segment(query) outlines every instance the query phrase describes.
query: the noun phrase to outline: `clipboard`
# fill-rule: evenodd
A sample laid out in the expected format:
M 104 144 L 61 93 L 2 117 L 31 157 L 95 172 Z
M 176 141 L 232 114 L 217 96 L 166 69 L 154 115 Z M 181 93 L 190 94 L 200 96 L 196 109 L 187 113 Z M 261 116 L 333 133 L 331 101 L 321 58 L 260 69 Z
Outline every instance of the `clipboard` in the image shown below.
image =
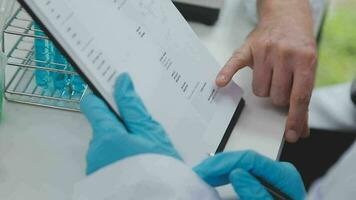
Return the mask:
M 106 96 L 102 89 L 99 88 L 97 84 L 95 84 L 91 77 L 88 76 L 87 73 L 83 72 L 83 68 L 75 60 L 68 49 L 60 42 L 58 35 L 55 34 L 53 30 L 52 31 L 48 28 L 48 24 L 44 21 L 44 17 L 40 15 L 34 11 L 29 4 L 29 0 L 17 0 L 21 5 L 29 14 L 43 30 L 46 34 L 53 42 L 60 51 L 67 59 L 68 61 L 75 69 L 85 81 L 96 95 L 103 99 L 111 110 L 116 114 L 119 120 L 121 120 L 117 110 Z M 245 101 L 242 97 L 242 91 L 241 93 L 235 110 L 232 114 L 228 123 L 226 123 L 227 127 L 223 133 L 219 138 L 218 145 L 214 145 L 216 146 L 214 151 L 210 153 L 206 151 L 206 155 L 202 155 L 202 151 L 196 153 L 200 155 L 192 157 L 192 161 L 188 160 L 188 164 L 193 165 L 203 158 L 213 154 L 218 153 L 223 151 L 238 120 L 240 116 L 245 105 Z M 37 0 L 45 3 L 54 2 L 54 0 Z M 195 154 L 194 150 L 189 149 L 188 154 Z M 193 140 L 193 138 L 185 138 L 188 140 Z M 235 85 L 231 88 L 236 87 Z M 174 140 L 173 138 L 173 143 L 175 143 Z M 37 1 L 33 0 L 31 1 Z

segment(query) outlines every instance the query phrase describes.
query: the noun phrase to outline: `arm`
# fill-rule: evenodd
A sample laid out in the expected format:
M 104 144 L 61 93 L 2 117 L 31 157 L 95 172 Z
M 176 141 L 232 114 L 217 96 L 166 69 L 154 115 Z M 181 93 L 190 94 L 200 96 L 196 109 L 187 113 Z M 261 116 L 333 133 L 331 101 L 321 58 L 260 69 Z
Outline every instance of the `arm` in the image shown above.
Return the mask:
M 87 172 L 88 178 L 77 184 L 75 190 L 74 199 L 86 199 L 90 200 L 107 199 L 152 199 L 156 200 L 163 199 L 204 199 L 215 200 L 219 199 L 216 191 L 201 179 L 187 166 L 184 163 L 160 124 L 152 118 L 136 93 L 132 82 L 130 78 L 127 74 L 121 74 L 116 82 L 114 96 L 119 110 L 122 121 L 119 121 L 102 100 L 93 95 L 86 96 L 81 103 L 81 111 L 85 114 L 93 129 L 93 137 L 87 155 Z
M 218 86 L 224 87 L 240 69 L 248 66 L 253 69 L 253 90 L 256 95 L 260 97 L 270 97 L 275 105 L 283 107 L 289 106 L 289 111 L 285 131 L 285 136 L 288 142 L 295 142 L 301 137 L 306 137 L 309 135 L 308 124 L 308 108 L 314 83 L 317 59 L 316 41 L 313 35 L 313 21 L 310 8 L 309 1 L 305 0 L 291 0 L 287 1 L 277 0 L 259 0 L 257 3 L 259 15 L 259 22 L 255 29 L 250 33 L 245 43 L 240 49 L 236 50 L 230 59 L 219 73 L 216 81 Z
M 305 30 L 311 30 L 313 25 L 313 20 L 311 16 L 310 0 L 291 0 L 287 1 L 275 0 L 257 0 L 257 9 L 259 14 L 259 18 L 260 22 L 263 22 L 276 16 L 279 17 L 285 17 L 289 16 L 298 19 L 295 21 L 299 21 L 305 24 L 301 25 L 307 29 Z
M 99 170 L 85 179 L 75 185 L 73 200 L 79 200 L 83 199 L 90 200 L 98 200 L 107 199 L 105 200 L 132 199 L 158 200 L 177 199 L 194 200 L 198 199 L 211 200 L 218 200 L 220 199 L 216 191 L 201 179 L 186 165 L 182 162 L 169 156 L 154 154 L 141 154 L 124 159 L 116 162 Z
M 231 183 L 242 199 L 248 199 L 260 197 L 266 197 L 263 199 L 273 199 L 252 175 L 257 175 L 280 189 L 292 197 L 298 199 L 304 195 L 304 188 L 299 175 L 290 164 L 280 164 L 253 152 L 237 152 L 222 154 L 208 159 L 195 168 L 195 173 L 184 163 L 178 153 L 174 148 L 164 130 L 150 115 L 145 108 L 142 102 L 135 92 L 131 81 L 128 75 L 120 75 L 115 87 L 115 97 L 122 121 L 119 121 L 102 100 L 93 95 L 86 96 L 81 103 L 81 109 L 88 119 L 93 129 L 93 136 L 87 155 L 87 178 L 75 186 L 74 199 L 86 199 L 91 200 L 106 199 L 199 199 L 216 200 L 220 199 L 213 187 Z
M 308 199 L 354 199 L 356 195 L 356 175 L 355 171 L 356 161 L 356 142 L 350 148 L 339 160 L 327 173 L 327 174 L 315 183 L 314 183 L 309 191 Z

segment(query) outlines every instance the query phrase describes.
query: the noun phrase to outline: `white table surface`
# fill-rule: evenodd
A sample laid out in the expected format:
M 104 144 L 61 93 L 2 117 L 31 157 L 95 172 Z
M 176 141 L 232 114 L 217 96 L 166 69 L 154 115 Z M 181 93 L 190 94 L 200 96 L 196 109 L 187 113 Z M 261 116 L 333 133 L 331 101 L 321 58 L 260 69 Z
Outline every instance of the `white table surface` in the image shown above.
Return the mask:
M 91 130 L 89 125 L 82 114 L 43 108 L 7 102 L 4 106 L 4 115 L 0 127 L 0 199 L 7 200 L 21 200 L 25 199 L 48 200 L 61 200 L 70 199 L 74 183 L 85 177 L 85 157 L 91 135 Z M 256 97 L 252 94 L 251 86 L 252 74 L 250 69 L 243 69 L 234 79 L 245 91 L 244 97 L 247 104 L 237 125 L 227 145 L 226 150 L 254 149 L 264 153 L 268 156 L 273 157 L 277 155 L 280 142 L 279 138 L 283 134 L 286 115 L 286 110 L 279 110 L 272 106 L 270 100 Z M 217 24 L 213 27 L 192 23 L 192 27 L 219 62 L 223 65 L 235 49 L 240 46 L 253 26 L 246 18 L 245 12 L 239 0 L 228 0 L 220 18 Z M 223 197 L 234 196 L 233 191 L 222 189 Z M 256 135 L 261 141 L 261 133 L 265 134 L 263 141 L 256 143 Z

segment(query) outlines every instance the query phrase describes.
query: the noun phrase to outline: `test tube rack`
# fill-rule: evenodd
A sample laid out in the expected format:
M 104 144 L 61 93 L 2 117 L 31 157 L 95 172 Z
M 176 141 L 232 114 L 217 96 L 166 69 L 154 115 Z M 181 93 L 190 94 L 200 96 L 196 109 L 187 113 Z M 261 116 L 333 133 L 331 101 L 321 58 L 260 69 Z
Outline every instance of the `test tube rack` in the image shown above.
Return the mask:
M 69 95 L 63 96 L 61 90 L 54 90 L 49 92 L 36 84 L 35 71 L 38 70 L 45 70 L 56 73 L 62 73 L 70 75 L 76 75 L 74 71 L 60 70 L 55 68 L 43 67 L 43 63 L 49 66 L 58 65 L 55 63 L 50 63 L 50 61 L 46 61 L 36 60 L 34 51 L 35 39 L 49 40 L 49 38 L 45 36 L 40 36 L 37 34 L 39 30 L 35 30 L 33 26 L 33 21 L 23 8 L 18 8 L 14 14 L 6 24 L 2 35 L 3 39 L 2 49 L 8 57 L 8 63 L 5 68 L 7 84 L 5 88 L 5 98 L 9 101 L 45 107 L 70 111 L 79 111 L 80 103 L 83 97 L 88 91 L 88 85 L 82 93 L 73 95 L 70 92 Z M 42 62 L 41 67 L 37 65 Z

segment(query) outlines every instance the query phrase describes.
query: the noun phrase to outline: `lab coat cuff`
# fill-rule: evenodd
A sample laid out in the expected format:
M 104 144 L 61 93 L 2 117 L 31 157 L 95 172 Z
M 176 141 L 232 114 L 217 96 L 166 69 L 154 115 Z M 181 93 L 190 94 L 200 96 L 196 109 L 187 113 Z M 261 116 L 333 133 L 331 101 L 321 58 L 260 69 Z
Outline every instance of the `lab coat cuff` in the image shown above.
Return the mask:
M 143 154 L 135 156 L 119 161 L 96 172 L 75 185 L 73 199 L 78 200 L 121 199 L 146 199 L 150 200 L 171 199 L 200 199 L 215 200 L 220 199 L 215 189 L 206 184 L 193 170 L 182 162 L 172 157 L 155 154 Z

